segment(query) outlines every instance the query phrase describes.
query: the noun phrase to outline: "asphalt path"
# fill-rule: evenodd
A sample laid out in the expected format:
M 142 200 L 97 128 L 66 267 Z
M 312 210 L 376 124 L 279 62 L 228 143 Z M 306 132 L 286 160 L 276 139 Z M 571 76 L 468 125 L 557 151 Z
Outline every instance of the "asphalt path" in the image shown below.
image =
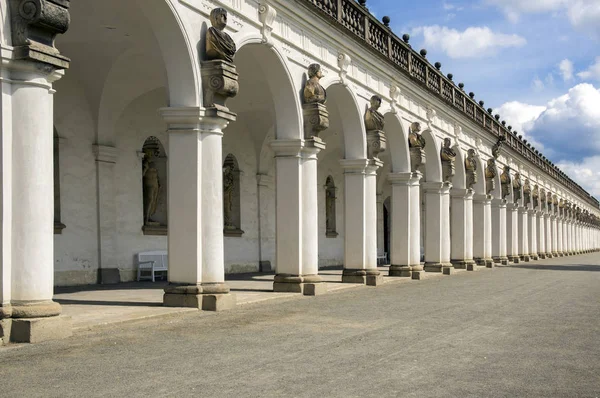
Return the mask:
M 0 348 L 0 397 L 160 397 L 164 396 L 227 397 L 600 397 L 600 253 L 539 261 L 523 265 L 497 268 L 414 282 L 352 289 L 316 297 L 302 297 L 243 306 L 225 313 L 186 314 L 110 327 L 83 333 L 63 341 Z

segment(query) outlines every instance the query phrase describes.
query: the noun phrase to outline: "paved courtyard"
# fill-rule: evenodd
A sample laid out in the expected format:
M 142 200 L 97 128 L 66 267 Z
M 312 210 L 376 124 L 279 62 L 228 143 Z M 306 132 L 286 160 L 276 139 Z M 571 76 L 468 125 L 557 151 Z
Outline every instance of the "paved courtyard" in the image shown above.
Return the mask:
M 247 396 L 298 397 L 355 397 L 378 396 L 427 397 L 599 397 L 600 390 L 600 254 L 590 254 L 459 274 L 449 277 L 434 277 L 421 281 L 392 282 L 376 288 L 364 287 L 345 288 L 319 297 L 288 296 L 248 303 L 226 313 L 181 312 L 126 322 L 107 322 L 99 328 L 83 321 L 72 339 L 35 345 L 16 345 L 0 348 L 0 397 L 189 396 L 216 397 Z M 120 291 L 122 301 L 132 296 Z

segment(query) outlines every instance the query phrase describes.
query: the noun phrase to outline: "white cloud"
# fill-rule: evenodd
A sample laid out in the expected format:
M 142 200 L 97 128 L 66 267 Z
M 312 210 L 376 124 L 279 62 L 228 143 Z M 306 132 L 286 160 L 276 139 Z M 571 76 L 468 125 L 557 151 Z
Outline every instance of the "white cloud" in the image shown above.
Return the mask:
M 544 90 L 545 86 L 544 82 L 537 76 L 536 76 L 533 81 L 532 84 L 533 89 L 538 92 Z
M 568 160 L 578 159 L 595 155 L 600 152 L 600 90 L 596 89 L 593 85 L 584 83 L 571 88 L 568 93 L 549 102 L 545 110 L 532 122 L 524 126 L 528 135 L 541 143 L 552 152 L 553 157 Z
M 504 104 L 499 108 L 494 110 L 494 114 L 500 114 L 502 119 L 507 121 L 507 123 L 513 127 L 513 130 L 518 131 L 520 135 L 526 133 L 527 127 L 539 117 L 546 109 L 546 107 L 527 104 L 516 101 L 512 101 Z
M 519 47 L 526 45 L 526 39 L 515 34 L 509 35 L 508 34 L 496 33 L 487 27 L 469 27 L 464 32 L 437 25 L 431 26 L 419 27 L 414 30 L 413 34 L 423 34 L 426 47 L 444 51 L 450 58 L 474 58 L 496 54 L 500 48 Z
M 527 138 L 536 148 L 541 150 L 548 158 L 554 159 L 557 166 L 590 193 L 600 198 L 600 89 L 586 83 L 582 83 L 571 88 L 566 94 L 552 100 L 545 106 L 536 106 L 518 102 L 509 102 L 504 104 L 493 113 L 500 113 L 502 119 L 506 121 Z
M 600 1 L 594 0 L 575 0 L 570 2 L 568 10 L 568 16 L 571 23 L 575 28 L 596 37 L 600 37 Z
M 600 156 L 594 156 L 585 158 L 580 161 L 561 161 L 556 165 L 571 178 L 585 189 L 589 193 L 597 197 L 600 197 Z
M 527 1 L 519 0 L 486 0 L 486 3 L 492 5 L 496 6 L 502 10 L 511 22 L 518 22 L 520 15 L 526 13 L 535 13 L 556 11 L 564 7 L 568 2 L 568 0 L 525 0 Z
M 577 74 L 577 76 L 584 80 L 592 80 L 590 79 L 600 80 L 600 57 L 597 57 L 594 64 L 589 67 L 588 69 Z
M 566 81 L 573 79 L 573 73 L 574 67 L 572 62 L 568 59 L 563 59 L 559 64 L 559 69 L 561 73 L 563 80 Z

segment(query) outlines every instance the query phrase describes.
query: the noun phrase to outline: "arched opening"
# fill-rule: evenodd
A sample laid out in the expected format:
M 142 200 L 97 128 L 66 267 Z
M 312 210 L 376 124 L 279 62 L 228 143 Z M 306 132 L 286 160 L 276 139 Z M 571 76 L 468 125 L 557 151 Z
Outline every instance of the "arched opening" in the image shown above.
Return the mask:
M 62 234 L 62 232 L 66 227 L 61 220 L 61 196 L 60 183 L 61 179 L 60 166 L 60 139 L 56 128 L 54 128 L 53 135 L 53 160 L 54 182 L 54 234 Z
M 383 255 L 385 264 L 389 264 L 390 259 L 391 247 L 391 230 L 392 212 L 392 208 L 391 197 L 387 197 L 383 203 Z
M 127 1 L 109 0 L 104 1 L 80 0 L 70 5 L 71 25 L 67 33 L 56 38 L 56 45 L 72 62 L 64 77 L 54 84 L 54 118 L 56 127 L 67 144 L 60 147 L 61 214 L 69 214 L 69 227 L 63 231 L 65 239 L 55 240 L 55 286 L 131 281 L 136 279 L 136 254 L 147 250 L 167 250 L 166 178 L 167 128 L 156 110 L 169 106 L 200 107 L 200 83 L 197 52 L 178 13 L 178 4 L 171 0 Z M 161 156 L 146 157 L 142 143 L 149 137 L 156 137 Z M 158 191 L 151 196 L 148 189 L 152 175 Z M 146 213 L 149 207 L 156 207 L 156 212 L 149 217 Z

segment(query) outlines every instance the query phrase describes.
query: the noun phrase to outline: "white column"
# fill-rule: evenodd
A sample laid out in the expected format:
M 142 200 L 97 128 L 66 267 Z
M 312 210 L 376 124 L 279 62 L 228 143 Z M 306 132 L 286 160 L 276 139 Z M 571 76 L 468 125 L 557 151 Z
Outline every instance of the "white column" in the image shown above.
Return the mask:
M 446 274 L 452 273 L 453 268 L 450 262 L 450 249 L 449 210 L 449 192 L 452 184 L 437 182 L 429 182 L 423 184 L 426 197 L 425 203 L 426 207 L 425 248 L 425 271 L 430 272 L 442 272 Z
M 326 287 L 318 273 L 318 209 L 317 154 L 325 146 L 321 141 L 311 140 L 276 140 L 271 143 L 271 147 L 275 153 L 276 163 L 276 273 L 273 286 L 274 292 L 283 292 L 302 293 L 306 295 L 316 295 L 326 292 Z
M 420 206 L 419 183 L 422 174 L 417 173 L 393 173 L 388 176 L 388 180 L 392 185 L 392 194 L 391 247 L 391 264 L 389 272 L 389 276 L 410 277 L 415 275 L 415 279 L 419 279 L 423 270 L 420 261 Z
M 11 184 L 10 188 L 3 184 L 11 196 L 8 203 L 12 203 L 12 220 L 10 234 L 11 246 L 7 253 L 11 255 L 9 262 L 12 271 L 11 298 L 13 310 L 13 318 L 22 318 L 49 317 L 59 315 L 61 311 L 60 305 L 52 301 L 54 284 L 53 221 L 53 178 L 53 95 L 52 82 L 61 75 L 44 75 L 42 69 L 36 71 L 33 65 L 22 63 L 22 70 L 13 70 L 11 84 L 3 84 L 3 94 L 11 97 L 12 116 L 3 109 L 3 120 L 6 116 L 12 122 L 12 136 L 3 138 L 3 144 L 11 144 L 12 150 L 9 156 L 10 165 L 4 161 L 2 174 L 7 176 Z M 3 129 L 2 134 L 11 134 Z M 3 252 L 3 259 L 8 260 Z M 3 227 L 3 235 L 7 231 Z
M 229 293 L 229 288 L 224 282 L 223 208 L 222 185 L 222 143 L 223 129 L 236 118 L 234 114 L 223 112 L 218 116 L 213 112 L 193 107 L 188 108 L 161 108 L 161 115 L 168 125 L 169 139 L 169 184 L 168 201 L 169 227 L 168 236 L 169 258 L 169 286 L 165 287 L 164 306 L 190 307 L 216 311 L 228 309 L 235 306 L 235 296 Z
M 492 246 L 491 239 L 492 230 L 491 219 L 491 196 L 487 195 L 474 195 L 473 206 L 473 256 L 478 265 L 492 267 L 493 265 L 493 261 L 491 257 Z
M 521 262 L 520 261 L 518 245 L 519 239 L 518 204 L 514 203 L 507 204 L 507 256 L 510 262 L 512 262 L 516 264 Z
M 553 257 L 561 256 L 560 255 L 559 245 L 558 230 L 559 232 L 558 225 L 558 220 L 556 214 L 552 214 L 551 216 L 552 232 L 552 247 L 553 253 L 552 251 Z
M 455 268 L 473 270 L 475 263 L 472 257 L 473 237 L 473 190 L 456 189 L 452 188 L 450 194 L 452 203 L 451 224 L 452 231 L 451 238 L 451 262 Z
M 564 256 L 564 249 L 565 251 L 563 236 L 563 223 L 562 216 L 557 216 L 557 248 L 559 255 L 560 256 Z
M 528 244 L 529 252 L 531 260 L 538 260 L 537 237 L 537 217 L 536 210 L 530 209 L 528 212 Z
M 519 223 L 519 257 L 524 261 L 530 261 L 528 242 L 528 212 L 527 208 L 523 207 L 519 207 L 518 213 Z
M 341 164 L 345 174 L 345 204 L 344 208 L 345 214 L 345 245 L 344 268 L 342 282 L 347 283 L 364 283 L 375 286 L 382 282 L 382 277 L 376 266 L 377 247 L 376 234 L 377 226 L 376 193 L 376 170 L 383 164 L 378 161 L 366 159 L 359 159 L 355 160 L 342 160 Z
M 552 223 L 550 214 L 547 212 L 544 213 L 545 229 L 545 244 L 546 254 L 547 258 L 552 258 L 554 250 L 553 251 L 552 230 Z
M 98 274 L 98 283 L 105 284 L 116 283 L 120 283 L 120 275 L 116 260 L 117 236 L 117 213 L 115 179 L 114 170 L 118 157 L 118 150 L 114 147 L 107 145 L 94 145 L 93 149 L 96 160 L 97 194 L 97 201 L 98 227 L 99 231 L 98 238 L 99 265 Z
M 491 239 L 492 243 L 492 257 L 495 263 L 500 263 L 504 265 L 508 265 L 507 248 L 507 202 L 503 199 L 493 199 L 491 205 L 492 219 L 491 223 L 492 229 Z
M 562 227 L 563 235 L 563 251 L 565 255 L 569 255 L 570 254 L 568 230 L 568 219 L 563 215 Z
M 543 211 L 539 211 L 537 215 L 537 241 L 538 255 L 540 259 L 546 259 L 547 255 L 546 246 L 546 220 Z

